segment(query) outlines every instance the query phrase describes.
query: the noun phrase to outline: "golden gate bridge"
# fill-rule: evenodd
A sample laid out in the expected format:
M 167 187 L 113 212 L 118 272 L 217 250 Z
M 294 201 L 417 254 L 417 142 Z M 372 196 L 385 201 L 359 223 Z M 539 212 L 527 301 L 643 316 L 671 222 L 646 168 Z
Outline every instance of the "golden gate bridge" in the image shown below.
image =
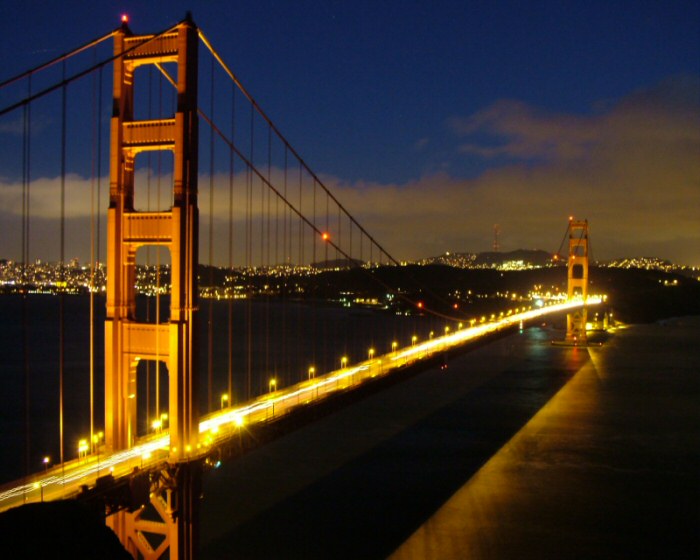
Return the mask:
M 0 118 L 14 118 L 21 141 L 14 159 L 19 168 L 14 207 L 7 210 L 4 247 L 22 270 L 13 289 L 21 298 L 21 344 L 25 435 L 24 478 L 4 485 L 0 491 L 0 510 L 31 502 L 75 497 L 103 503 L 109 525 L 134 556 L 191 558 L 196 552 L 197 489 L 202 468 L 216 464 L 223 454 L 244 450 L 266 427 L 294 416 L 306 407 L 428 362 L 467 342 L 526 323 L 546 314 L 568 312 L 567 343 L 585 344 L 586 305 L 600 301 L 588 296 L 588 223 L 570 220 L 567 299 L 536 309 L 524 303 L 489 317 L 460 314 L 431 293 L 430 305 L 414 294 L 430 292 L 408 275 L 402 287 L 389 285 L 377 272 L 380 267 L 401 265 L 348 211 L 294 149 L 189 17 L 173 27 L 152 35 L 133 35 L 125 19 L 119 28 L 45 64 L 1 83 L 0 90 L 16 97 L 0 110 Z M 29 264 L 39 259 L 59 262 L 52 288 L 58 302 L 58 357 L 52 368 L 58 378 L 58 452 L 53 458 L 31 447 L 32 397 L 39 381 L 32 355 L 30 287 L 37 283 Z M 356 268 L 413 315 L 383 327 L 373 324 L 361 334 L 337 331 L 336 318 L 323 309 L 323 287 L 310 294 L 292 278 L 314 276 L 319 287 L 332 280 L 329 270 Z M 66 344 L 72 325 L 67 303 L 70 272 L 67 255 L 89 254 L 84 283 L 90 299 L 89 336 L 77 353 L 90 355 L 81 380 L 89 384 L 88 433 L 76 439 L 66 401 L 77 374 Z M 52 169 L 38 148 L 50 135 L 42 128 L 48 120 L 58 124 L 53 139 L 58 157 L 55 182 L 44 179 Z M 137 298 L 138 270 L 151 270 L 147 301 Z M 105 89 L 105 69 L 112 66 L 112 95 Z M 106 224 L 101 216 L 103 197 L 109 200 Z M 77 85 L 88 82 L 87 104 Z M 109 166 L 108 196 L 102 170 Z M 100 52 L 111 38 L 114 52 Z M 103 386 L 104 399 L 96 397 L 96 386 Z M 97 280 L 105 273 L 105 287 Z

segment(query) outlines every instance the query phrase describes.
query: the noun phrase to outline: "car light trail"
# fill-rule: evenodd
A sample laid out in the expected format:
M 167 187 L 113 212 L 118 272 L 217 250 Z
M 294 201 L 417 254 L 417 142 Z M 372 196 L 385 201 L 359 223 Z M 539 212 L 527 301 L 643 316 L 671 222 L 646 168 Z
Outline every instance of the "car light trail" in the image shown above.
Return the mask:
M 277 389 L 240 406 L 230 407 L 204 417 L 199 426 L 200 442 L 189 458 L 200 458 L 213 446 L 237 435 L 245 426 L 277 419 L 299 405 L 322 399 L 335 391 L 347 389 L 359 385 L 368 378 L 386 375 L 393 371 L 480 337 L 550 314 L 564 312 L 585 305 L 580 299 L 540 307 L 502 317 L 493 321 L 452 331 L 446 330 L 446 335 L 419 342 L 413 339 L 410 346 L 401 349 L 392 344 L 392 352 L 382 356 L 371 354 L 370 359 L 355 365 L 314 377 L 284 389 Z M 111 473 L 116 478 L 167 460 L 170 446 L 169 433 L 144 438 L 132 448 L 107 455 L 93 454 L 55 466 L 46 472 L 29 477 L 20 484 L 10 482 L 0 489 L 0 511 L 32 501 L 60 499 L 77 494 L 83 485 L 94 485 L 98 477 Z M 588 297 L 586 305 L 599 304 L 604 300 L 598 296 Z

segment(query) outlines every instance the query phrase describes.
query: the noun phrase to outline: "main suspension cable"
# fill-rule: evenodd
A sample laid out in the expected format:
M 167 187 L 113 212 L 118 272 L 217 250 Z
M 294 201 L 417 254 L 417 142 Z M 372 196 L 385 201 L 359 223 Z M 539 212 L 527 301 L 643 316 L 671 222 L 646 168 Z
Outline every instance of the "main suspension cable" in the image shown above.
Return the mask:
M 114 55 L 79 72 L 67 78 L 65 75 L 65 64 L 66 58 L 62 59 L 64 67 L 62 80 L 42 90 L 4 108 L 0 110 L 0 116 L 10 112 L 20 107 L 43 97 L 48 94 L 61 88 L 93 72 L 138 49 L 160 37 L 170 32 L 178 26 L 172 26 L 165 30 L 148 38 L 144 41 L 118 54 Z M 110 34 L 111 37 L 116 31 Z
M 1 89 L 9 85 L 26 77 L 30 77 L 34 74 L 39 72 L 67 59 L 99 44 L 106 40 L 111 38 L 117 33 L 120 28 L 118 28 L 98 38 L 94 39 L 75 49 L 59 56 L 51 60 L 33 68 L 25 71 L 0 83 L 0 89 Z

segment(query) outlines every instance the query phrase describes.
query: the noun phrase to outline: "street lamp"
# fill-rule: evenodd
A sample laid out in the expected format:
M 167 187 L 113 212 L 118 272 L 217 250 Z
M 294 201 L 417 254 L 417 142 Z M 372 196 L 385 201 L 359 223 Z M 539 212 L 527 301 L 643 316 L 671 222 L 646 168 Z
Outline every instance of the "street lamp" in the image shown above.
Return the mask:
M 415 345 L 417 341 L 417 336 L 415 335 L 413 335 L 411 340 L 412 344 L 412 346 L 416 346 Z
M 92 435 L 92 451 L 98 451 L 99 454 L 99 445 L 104 436 L 104 432 L 101 431 Z
M 341 369 L 344 369 L 347 365 L 348 358 L 345 356 L 344 355 L 341 359 Z
M 87 439 L 80 439 L 78 444 L 78 448 L 79 458 L 86 456 L 89 449 L 89 447 Z
M 310 366 L 308 370 L 308 376 L 309 380 L 315 377 L 315 368 L 314 366 Z
M 445 328 L 445 335 L 447 335 L 449 333 L 450 329 L 449 325 L 448 327 L 447 325 Z
M 368 353 L 368 359 L 371 360 L 372 360 L 373 356 L 374 356 L 375 350 L 374 348 L 369 348 Z
M 399 344 L 395 341 L 393 341 L 391 346 L 392 348 L 392 352 L 395 352 L 398 345 Z
M 50 458 L 49 456 L 45 456 L 42 461 L 44 465 L 45 468 L 45 472 L 47 472 L 49 464 L 50 464 Z
M 228 393 L 223 393 L 221 396 L 221 409 L 225 408 L 224 407 L 224 403 L 228 404 L 229 398 L 229 397 Z
M 269 382 L 269 392 L 271 393 L 275 391 L 276 390 L 277 382 L 276 378 L 271 378 Z M 272 407 L 272 415 L 274 418 L 275 412 L 275 399 L 271 399 Z
M 434 331 L 431 330 L 429 333 L 429 339 L 432 339 L 434 336 Z

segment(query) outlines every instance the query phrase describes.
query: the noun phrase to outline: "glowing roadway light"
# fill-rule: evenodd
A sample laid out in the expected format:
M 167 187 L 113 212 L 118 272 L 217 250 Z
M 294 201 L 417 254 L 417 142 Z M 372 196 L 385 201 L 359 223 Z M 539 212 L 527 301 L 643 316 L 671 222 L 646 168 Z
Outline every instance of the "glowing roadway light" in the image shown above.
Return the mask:
M 276 378 L 272 378 L 269 382 L 269 392 L 271 393 L 276 390 L 277 382 Z
M 341 369 L 342 369 L 346 368 L 348 360 L 349 359 L 345 356 L 344 355 L 341 359 Z
M 221 396 L 221 404 L 220 408 L 223 409 L 226 402 L 227 405 L 229 401 L 229 397 L 228 393 L 223 393 Z
M 200 438 L 203 443 L 217 433 L 217 440 L 238 435 L 244 424 L 264 422 L 271 408 L 276 405 L 280 414 L 284 413 L 297 406 L 301 399 L 310 399 L 315 393 L 319 399 L 343 387 L 340 382 L 351 376 L 370 377 L 378 372 L 387 373 L 405 364 L 470 340 L 549 314 L 601 303 L 602 297 L 592 296 L 585 302 L 581 299 L 565 301 L 507 316 L 497 321 L 475 325 L 471 328 L 456 331 L 444 337 L 433 338 L 400 350 L 389 359 L 361 363 L 356 366 L 329 373 L 314 379 L 313 383 L 305 381 L 275 393 L 262 395 L 255 400 L 234 408 L 228 408 L 214 413 L 202 419 L 199 425 Z M 66 462 L 64 475 L 48 474 L 49 457 L 44 458 L 45 472 L 13 488 L 7 488 L 0 492 L 0 511 L 24 502 L 32 492 L 30 499 L 39 500 L 39 492 L 53 500 L 72 495 L 84 484 L 93 484 L 100 471 L 112 472 L 116 478 L 126 475 L 139 465 L 154 464 L 167 459 L 170 452 L 176 453 L 175 449 L 170 450 L 170 436 L 166 433 L 146 437 L 132 448 L 115 453 L 83 458 Z M 162 425 L 167 419 L 167 413 L 160 416 Z
M 86 455 L 89 449 L 88 440 L 86 439 L 80 439 L 78 443 L 78 451 L 79 457 Z
M 368 351 L 368 359 L 371 360 L 372 360 L 375 353 L 375 349 L 374 348 L 370 348 Z
M 391 345 L 392 351 L 393 352 L 395 352 L 397 348 L 398 344 L 396 341 L 393 341 Z
M 412 346 L 416 346 L 415 345 L 417 341 L 417 336 L 415 335 L 413 335 L 411 340 L 412 342 Z
M 314 366 L 310 366 L 308 372 L 308 378 L 309 380 L 315 377 L 315 368 Z

